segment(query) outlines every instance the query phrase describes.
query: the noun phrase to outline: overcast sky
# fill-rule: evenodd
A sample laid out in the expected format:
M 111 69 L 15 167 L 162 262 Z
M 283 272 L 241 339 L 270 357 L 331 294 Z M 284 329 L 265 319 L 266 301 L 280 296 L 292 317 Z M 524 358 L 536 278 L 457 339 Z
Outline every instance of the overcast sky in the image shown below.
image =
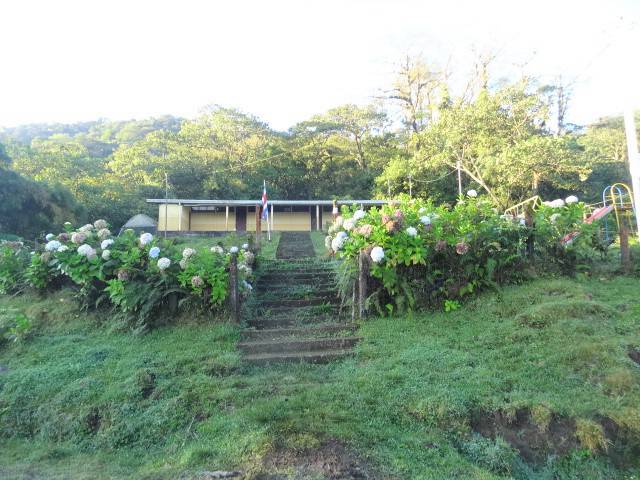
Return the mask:
M 203 105 L 215 103 L 235 107 L 256 115 L 280 130 L 341 103 L 365 103 L 390 84 L 395 66 L 404 55 L 421 53 L 425 60 L 441 64 L 450 59 L 456 82 L 462 82 L 470 69 L 474 51 L 499 53 L 493 71 L 494 78 L 517 75 L 522 69 L 547 81 L 558 75 L 576 83 L 570 108 L 569 121 L 584 124 L 601 116 L 618 113 L 628 105 L 640 106 L 640 0 L 434 1 L 394 0 L 250 1 L 68 0 L 1 0 L 0 5 L 0 127 L 35 122 L 70 122 L 100 118 L 124 119 L 163 115 L 194 116 Z

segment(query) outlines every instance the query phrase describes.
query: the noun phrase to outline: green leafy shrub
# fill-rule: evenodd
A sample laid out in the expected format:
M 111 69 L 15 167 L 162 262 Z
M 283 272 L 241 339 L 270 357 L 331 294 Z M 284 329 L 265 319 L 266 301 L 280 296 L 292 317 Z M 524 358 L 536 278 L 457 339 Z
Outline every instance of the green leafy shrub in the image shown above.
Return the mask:
M 32 332 L 33 326 L 31 321 L 27 316 L 20 312 L 13 310 L 10 310 L 0 313 L 0 338 L 12 342 L 20 342 L 27 338 Z
M 366 211 L 344 207 L 324 242 L 328 249 L 354 266 L 361 252 L 365 252 L 371 277 L 375 280 L 373 301 L 380 311 L 410 310 L 418 307 L 444 303 L 448 310 L 454 309 L 457 301 L 481 289 L 523 280 L 532 258 L 526 255 L 528 244 L 533 237 L 540 268 L 568 272 L 574 270 L 579 255 L 578 250 L 589 243 L 588 230 L 594 226 L 583 224 L 584 204 L 572 202 L 568 205 L 543 206 L 536 212 L 534 226 L 527 225 L 523 216 L 500 215 L 487 201 L 475 196 L 459 200 L 454 206 L 444 205 L 435 207 L 431 202 L 408 198 Z M 571 242 L 560 242 L 570 232 L 588 233 L 573 237 Z
M 228 295 L 229 265 L 232 251 L 238 255 L 238 268 L 242 292 L 251 292 L 251 285 L 247 281 L 252 275 L 251 265 L 254 260 L 254 254 L 247 250 L 248 244 L 241 249 L 233 246 L 228 252 L 217 246 L 197 252 L 191 248 L 180 249 L 174 242 L 156 238 L 146 232 L 139 236 L 131 229 L 114 238 L 103 219 L 74 230 L 70 224 L 65 224 L 65 231 L 57 235 L 50 234 L 46 236 L 47 243 L 32 255 L 24 277 L 37 289 L 51 289 L 68 282 L 76 287 L 83 307 L 92 308 L 107 304 L 113 308 L 116 319 L 138 330 L 143 330 L 164 319 L 174 316 L 184 301 L 192 301 L 201 308 L 212 310 L 221 310 Z
M 25 284 L 25 280 L 24 276 L 30 260 L 29 252 L 21 241 L 3 241 L 0 241 L 0 294 L 6 294 L 13 293 L 23 288 Z

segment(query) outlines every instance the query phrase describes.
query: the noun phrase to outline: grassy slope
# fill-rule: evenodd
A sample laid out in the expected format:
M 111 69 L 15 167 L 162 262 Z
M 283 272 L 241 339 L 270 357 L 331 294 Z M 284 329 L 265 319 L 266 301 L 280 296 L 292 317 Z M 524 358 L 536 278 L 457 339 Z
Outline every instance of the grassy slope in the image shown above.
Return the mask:
M 327 366 L 293 366 L 244 370 L 233 347 L 238 331 L 225 325 L 187 324 L 163 328 L 140 338 L 94 326 L 97 319 L 78 314 L 64 291 L 48 301 L 25 297 L 0 302 L 24 310 L 41 324 L 38 335 L 22 345 L 5 346 L 0 352 L 0 364 L 10 369 L 0 375 L 0 473 L 3 478 L 30 473 L 78 478 L 173 478 L 179 472 L 239 468 L 251 471 L 270 448 L 303 448 L 329 437 L 343 439 L 382 471 L 403 478 L 500 478 L 488 453 L 460 453 L 473 411 L 543 407 L 553 412 L 587 419 L 601 413 L 633 422 L 639 419 L 640 372 L 627 355 L 628 345 L 640 346 L 640 280 L 620 277 L 612 279 L 542 280 L 483 295 L 454 313 L 432 313 L 411 317 L 370 320 L 361 329 L 364 340 L 355 359 Z M 513 475 L 522 478 L 615 478 L 619 473 L 598 457 L 578 455 L 533 472 L 524 467 L 514 468 Z

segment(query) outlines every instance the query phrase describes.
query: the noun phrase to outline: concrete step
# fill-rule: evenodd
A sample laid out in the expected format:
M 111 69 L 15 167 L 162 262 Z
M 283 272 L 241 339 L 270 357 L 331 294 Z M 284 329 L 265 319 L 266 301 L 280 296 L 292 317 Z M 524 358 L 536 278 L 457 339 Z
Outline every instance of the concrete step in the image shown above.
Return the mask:
M 358 326 L 352 323 L 329 323 L 321 326 L 305 327 L 297 327 L 249 330 L 249 329 L 244 330 L 241 334 L 243 341 L 252 340 L 272 340 L 291 337 L 300 338 L 310 337 L 317 338 L 327 337 L 338 334 L 343 332 L 351 334 L 357 330 Z
M 248 327 L 256 329 L 268 329 L 289 328 L 314 326 L 320 326 L 327 323 L 335 323 L 340 322 L 340 318 L 336 315 L 297 316 L 292 314 L 291 315 L 269 316 L 252 318 L 247 323 Z
M 251 354 L 243 357 L 243 361 L 256 365 L 267 365 L 273 363 L 296 363 L 300 362 L 319 363 L 326 363 L 353 355 L 352 349 L 338 349 L 336 350 L 330 350 L 312 351 L 288 353 L 273 353 Z
M 299 281 L 308 281 L 317 282 L 321 281 L 326 282 L 335 280 L 335 274 L 332 272 L 306 272 L 292 273 L 281 272 L 277 273 L 270 273 L 257 276 L 257 282 L 261 284 L 269 283 L 270 284 L 281 283 L 286 284 L 299 283 Z
M 292 288 L 290 285 L 285 287 L 273 288 L 268 288 L 257 293 L 255 297 L 256 301 L 268 301 L 277 298 L 299 299 L 310 298 L 330 298 L 337 297 L 338 293 L 336 286 L 325 286 L 322 288 Z
M 339 300 L 336 295 L 332 297 L 320 297 L 300 299 L 261 300 L 257 300 L 258 304 L 258 308 L 267 308 L 271 309 L 281 307 L 287 307 L 291 308 L 302 307 L 316 306 L 328 304 L 333 305 L 339 305 Z
M 343 349 L 342 350 L 351 348 L 362 338 L 353 337 L 343 337 L 292 339 L 260 340 L 251 340 L 238 343 L 238 348 L 247 355 L 271 353 L 298 353 L 302 352 Z

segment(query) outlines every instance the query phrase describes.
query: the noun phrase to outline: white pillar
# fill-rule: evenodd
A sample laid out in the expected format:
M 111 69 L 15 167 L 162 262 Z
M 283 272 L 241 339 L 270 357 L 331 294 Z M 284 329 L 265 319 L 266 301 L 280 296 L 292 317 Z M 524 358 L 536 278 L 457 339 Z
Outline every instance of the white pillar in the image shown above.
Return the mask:
M 274 206 L 272 202 L 271 207 L 271 217 L 270 215 L 271 229 L 273 232 L 274 228 Z
M 225 231 L 227 232 L 229 231 L 228 227 L 229 217 L 229 207 L 227 204 L 225 207 Z
M 316 230 L 321 230 L 320 221 L 320 209 L 319 211 L 320 206 L 318 205 L 316 205 Z
M 638 150 L 637 136 L 634 117 L 634 113 L 631 109 L 626 111 L 624 116 L 630 172 L 632 182 L 633 198 L 638 238 L 640 238 L 640 154 Z
M 181 231 L 182 229 L 182 207 L 181 203 L 178 204 L 179 208 L 179 218 L 178 231 Z

